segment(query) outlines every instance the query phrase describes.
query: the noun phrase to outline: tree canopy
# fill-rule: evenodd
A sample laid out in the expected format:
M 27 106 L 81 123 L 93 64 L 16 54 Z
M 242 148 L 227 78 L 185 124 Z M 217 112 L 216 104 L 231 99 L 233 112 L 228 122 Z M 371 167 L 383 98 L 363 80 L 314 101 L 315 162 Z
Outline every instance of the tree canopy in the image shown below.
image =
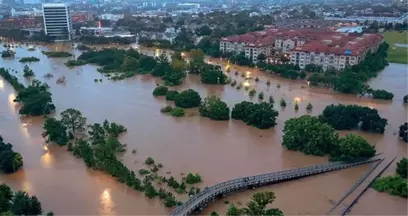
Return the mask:
M 330 160 L 335 161 L 349 161 L 358 158 L 362 158 L 360 157 L 366 158 L 374 156 L 376 152 L 374 146 L 370 145 L 366 140 L 359 136 L 354 134 L 349 134 L 344 137 L 340 138 L 338 145 L 330 154 Z
M 43 131 L 44 129 L 43 135 L 46 139 L 47 142 L 53 142 L 61 146 L 65 145 L 67 144 L 69 140 L 67 131 L 67 127 L 65 125 L 62 120 L 58 120 L 54 118 L 50 117 L 47 117 L 45 121 L 43 127 Z
M 42 206 L 40 202 L 35 195 L 30 197 L 27 193 L 22 191 L 18 191 L 14 193 L 7 185 L 1 183 L 0 188 L 0 215 L 41 215 L 43 212 Z
M 408 122 L 405 122 L 404 124 L 399 127 L 399 138 L 403 140 L 404 142 L 408 143 Z
M 325 122 L 332 126 L 338 130 L 348 130 L 360 127 L 360 129 L 364 131 L 368 131 L 380 133 L 384 133 L 387 123 L 387 119 L 380 117 L 376 109 L 372 109 L 368 107 L 363 107 L 356 105 L 346 105 L 341 104 L 337 105 L 330 105 L 325 108 L 319 118 L 323 122 Z
M 283 144 L 287 149 L 292 150 L 304 152 L 305 154 L 309 154 L 319 156 L 323 156 L 328 154 L 332 152 L 335 148 L 339 140 L 339 136 L 335 130 L 331 126 L 320 121 L 315 117 L 305 115 L 298 118 L 292 118 L 286 121 L 283 131 L 284 132 L 283 139 Z
M 165 94 L 169 91 L 167 87 L 165 86 L 158 86 L 153 90 L 153 94 L 156 98 L 158 96 L 162 96 L 167 95 Z
M 170 63 L 165 55 L 161 55 L 157 57 L 153 57 L 144 55 L 133 49 L 126 50 L 116 49 L 104 49 L 95 51 L 90 50 L 81 54 L 78 58 L 79 64 L 88 63 L 93 63 L 102 67 L 97 70 L 102 73 L 113 73 L 111 77 L 112 80 L 119 80 L 131 77 L 137 74 L 145 74 L 150 73 L 154 76 L 160 77 L 164 80 L 166 85 L 177 85 L 181 84 L 182 80 L 186 75 L 186 62 L 182 59 L 175 59 Z
M 175 105 L 182 108 L 190 108 L 197 107 L 201 105 L 201 98 L 199 94 L 199 93 L 192 89 L 188 89 L 183 91 L 178 94 L 175 100 Z
M 272 208 L 268 209 L 267 206 L 268 205 L 272 204 L 275 199 L 276 198 L 274 193 L 272 192 L 267 191 L 265 192 L 258 192 L 253 194 L 251 198 L 251 201 L 247 203 L 245 207 L 240 209 L 233 204 L 230 205 L 226 214 L 226 215 L 231 216 L 248 215 L 248 216 L 252 215 L 263 216 L 272 216 L 270 215 L 277 216 L 282 216 L 284 215 L 282 211 L 280 209 L 276 208 Z
M 320 121 L 317 117 L 305 115 L 298 118 L 291 118 L 285 122 L 283 140 L 283 144 L 287 149 L 292 150 L 300 151 L 304 153 L 319 156 L 330 155 L 330 161 L 348 161 L 362 158 L 366 158 L 374 156 L 376 152 L 374 147 L 361 137 L 353 134 L 349 134 L 340 138 L 338 133 L 329 125 Z
M 88 135 L 83 138 L 77 138 L 74 140 L 66 138 L 68 128 L 61 122 L 64 120 L 59 120 L 52 118 L 46 119 L 44 127 L 44 135 L 48 137 L 46 139 L 62 145 L 69 141 L 68 150 L 73 152 L 74 155 L 84 160 L 84 162 L 88 167 L 105 172 L 131 188 L 139 191 L 143 191 L 145 195 L 149 198 L 159 197 L 166 207 L 172 207 L 181 203 L 175 199 L 173 194 L 162 189 L 158 190 L 153 186 L 152 182 L 158 179 L 162 182 L 167 182 L 166 178 L 157 175 L 157 170 L 163 166 L 160 163 L 156 164 L 152 158 L 148 158 L 145 163 L 152 168 L 150 170 L 139 170 L 140 174 L 146 177 L 142 180 L 137 178 L 135 172 L 128 169 L 120 160 L 116 158 L 116 153 L 126 151 L 126 145 L 119 142 L 118 137 L 127 130 L 124 126 L 114 122 L 110 122 L 106 120 L 102 123 L 96 123 L 89 125 L 86 129 Z M 177 190 L 184 193 L 186 189 L 184 183 L 180 184 L 177 183 Z M 82 120 L 86 120 L 80 113 L 75 111 L 75 116 L 81 116 L 82 119 L 80 125 L 82 125 Z M 69 115 L 70 119 L 74 115 Z
M 255 103 L 244 101 L 234 105 L 230 116 L 234 119 L 243 121 L 249 125 L 252 125 L 258 128 L 263 129 L 267 129 L 276 126 L 276 119 L 279 113 L 273 109 L 273 104 L 267 102 Z
M 406 158 L 402 158 L 397 164 L 397 168 L 396 170 L 397 174 L 404 178 L 407 178 L 408 174 L 408 159 Z
M 23 159 L 20 153 L 14 152 L 10 143 L 4 143 L 3 138 L 0 134 L 0 166 L 1 170 L 5 173 L 11 173 L 15 172 L 20 169 L 23 165 Z M 0 208 L 1 210 L 1 205 Z
M 49 87 L 46 83 L 42 83 L 37 80 L 33 80 L 31 84 L 26 88 L 23 84 L 19 83 L 18 78 L 10 74 L 9 71 L 3 68 L 0 68 L 0 75 L 8 82 L 9 82 L 18 93 L 16 98 L 14 101 L 22 104 L 22 108 L 19 110 L 19 114 L 24 115 L 39 116 L 49 114 L 55 110 L 55 106 L 52 102 L 51 94 L 49 91 Z
M 14 101 L 22 104 L 23 106 L 19 111 L 20 114 L 24 115 L 39 116 L 49 114 L 55 110 L 55 106 L 52 101 L 51 95 L 53 95 L 49 91 L 49 87 L 48 85 L 37 80 L 33 80 L 31 84 L 26 88 L 20 89 L 15 100 Z
M 201 80 L 202 83 L 209 84 L 226 84 L 227 80 L 228 77 L 225 75 L 221 69 L 221 67 L 217 65 L 218 66 L 207 64 L 205 64 L 200 74 Z
M 213 120 L 229 120 L 230 116 L 230 110 L 228 106 L 225 102 L 221 101 L 219 97 L 213 96 L 209 96 L 205 98 L 203 103 L 199 108 L 200 115 L 204 117 L 207 117 Z
M 61 122 L 65 127 L 66 128 L 70 129 L 72 133 L 85 131 L 86 123 L 86 118 L 82 116 L 82 113 L 78 110 L 71 108 L 70 108 L 62 112 L 61 113 Z

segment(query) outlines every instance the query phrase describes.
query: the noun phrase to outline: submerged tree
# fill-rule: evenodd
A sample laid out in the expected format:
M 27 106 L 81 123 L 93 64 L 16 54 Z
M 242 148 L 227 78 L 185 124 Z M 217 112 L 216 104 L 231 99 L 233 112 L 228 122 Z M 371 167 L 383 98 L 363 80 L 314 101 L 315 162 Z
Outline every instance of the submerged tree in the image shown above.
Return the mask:
M 48 91 L 50 87 L 46 84 L 44 84 L 37 80 L 33 80 L 33 81 L 29 87 L 19 90 L 15 101 L 20 103 L 24 106 L 20 109 L 19 113 L 23 115 L 27 115 L 38 116 L 42 115 L 49 114 L 55 110 L 55 106 L 52 102 L 51 93 Z
M 402 158 L 397 164 L 397 168 L 396 170 L 397 174 L 404 178 L 407 178 L 408 172 L 408 159 L 406 158 Z
M 47 142 L 54 142 L 59 145 L 62 146 L 67 144 L 69 140 L 67 133 L 67 129 L 65 125 L 60 121 L 54 118 L 50 117 L 47 117 L 45 121 L 43 127 L 44 133 L 43 131 L 43 136 L 46 138 Z
M 70 108 L 62 112 L 61 113 L 61 121 L 64 125 L 67 129 L 68 128 L 74 133 L 77 131 L 81 132 L 85 130 L 86 124 L 86 118 L 82 116 L 82 113 L 78 110 L 71 108 Z
M 408 143 L 408 122 L 405 122 L 404 124 L 399 127 L 399 138 L 403 140 L 404 142 Z
M 361 158 L 366 158 L 374 156 L 376 152 L 375 148 L 371 145 L 363 138 L 357 135 L 353 134 L 348 134 L 344 137 L 340 138 L 338 145 L 334 148 L 330 154 L 330 160 L 334 161 L 338 160 L 339 161 L 348 161 Z
M 261 216 L 282 216 L 284 215 L 282 211 L 280 209 L 276 208 L 272 208 L 268 209 L 267 206 L 268 205 L 272 204 L 276 197 L 275 196 L 273 192 L 265 191 L 267 192 L 260 192 L 254 193 L 252 197 L 250 202 L 248 202 L 244 208 L 240 209 L 233 204 L 232 203 L 229 207 L 226 215 L 231 216 L 237 216 L 241 215 L 254 216 L 252 215 Z
M 15 172 L 23 166 L 23 161 L 22 156 L 18 153 L 13 151 L 13 146 L 9 143 L 5 143 L 3 140 L 2 136 L 0 136 L 0 168 L 6 173 L 11 173 Z
M 230 110 L 226 103 L 222 101 L 218 97 L 214 96 L 209 96 L 207 97 L 206 97 L 203 103 L 199 108 L 200 115 L 204 117 L 207 117 L 213 120 L 229 120 L 230 116 Z
M 321 122 L 315 117 L 306 115 L 296 118 L 292 118 L 286 121 L 283 131 L 283 144 L 287 149 L 292 150 L 300 151 L 305 153 L 318 156 L 322 156 L 331 153 L 338 143 L 339 137 L 337 133 L 332 127 L 327 124 Z
M 182 108 L 189 108 L 198 107 L 201 103 L 201 98 L 197 91 L 192 90 L 194 89 L 189 89 L 184 91 L 183 91 L 178 94 L 175 100 L 175 105 Z

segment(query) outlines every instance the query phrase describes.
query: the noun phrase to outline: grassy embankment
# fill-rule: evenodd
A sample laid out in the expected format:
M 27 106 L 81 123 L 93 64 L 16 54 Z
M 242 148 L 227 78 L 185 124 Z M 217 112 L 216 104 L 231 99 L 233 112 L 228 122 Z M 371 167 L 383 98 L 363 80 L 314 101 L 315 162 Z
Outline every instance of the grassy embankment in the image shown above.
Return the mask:
M 388 58 L 387 58 L 389 62 L 397 63 L 408 64 L 408 48 L 395 46 L 396 43 L 403 44 L 408 44 L 408 35 L 407 31 L 403 31 L 402 33 L 395 31 L 391 31 L 389 32 L 385 32 L 384 34 L 384 38 L 386 42 L 391 46 L 388 50 Z

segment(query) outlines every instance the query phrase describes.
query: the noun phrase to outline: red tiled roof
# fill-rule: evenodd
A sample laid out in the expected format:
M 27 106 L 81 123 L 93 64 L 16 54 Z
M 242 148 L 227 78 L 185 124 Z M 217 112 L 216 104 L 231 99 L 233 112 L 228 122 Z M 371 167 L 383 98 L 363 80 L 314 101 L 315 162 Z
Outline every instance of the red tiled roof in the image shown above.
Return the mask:
M 325 43 L 324 40 L 315 40 L 309 41 L 304 44 L 294 48 L 294 51 L 313 52 L 325 53 L 329 53 L 339 55 L 345 55 L 345 54 L 353 56 L 359 56 L 364 53 L 372 46 L 377 45 L 382 41 L 383 37 L 378 34 L 365 34 L 359 37 L 355 36 L 345 35 L 338 39 L 333 39 L 330 43 Z
M 299 29 L 289 29 L 281 28 L 279 29 L 267 29 L 263 31 L 253 32 L 241 35 L 238 35 L 222 38 L 221 41 L 236 43 L 245 43 L 246 46 L 257 47 L 269 45 L 273 45 L 276 39 L 304 40 L 306 43 L 295 48 L 294 51 L 320 52 L 338 54 L 344 54 L 346 51 L 352 54 L 348 55 L 360 55 L 373 45 L 377 45 L 384 38 L 378 34 L 365 34 L 361 36 L 345 33 L 336 32 L 329 29 L 303 28 Z

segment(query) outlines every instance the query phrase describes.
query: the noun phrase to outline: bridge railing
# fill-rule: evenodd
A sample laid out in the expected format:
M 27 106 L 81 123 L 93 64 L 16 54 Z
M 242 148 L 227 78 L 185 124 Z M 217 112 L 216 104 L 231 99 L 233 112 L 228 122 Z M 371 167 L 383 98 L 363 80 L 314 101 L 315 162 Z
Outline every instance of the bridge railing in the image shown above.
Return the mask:
M 188 200 L 180 206 L 175 208 L 171 215 L 177 215 L 183 210 L 189 207 L 193 203 L 201 200 L 218 192 L 218 190 L 228 188 L 235 185 L 239 183 L 250 183 L 250 182 L 266 180 L 283 175 L 294 174 L 301 174 L 307 172 L 315 171 L 315 172 L 319 171 L 323 171 L 333 167 L 338 167 L 338 169 L 348 165 L 356 166 L 361 164 L 368 163 L 380 160 L 380 158 L 372 158 L 370 159 L 361 160 L 356 160 L 349 162 L 333 162 L 325 164 L 318 165 L 314 165 L 309 167 L 299 168 L 290 170 L 286 170 L 277 172 L 246 177 L 238 178 L 217 184 L 207 188 Z

